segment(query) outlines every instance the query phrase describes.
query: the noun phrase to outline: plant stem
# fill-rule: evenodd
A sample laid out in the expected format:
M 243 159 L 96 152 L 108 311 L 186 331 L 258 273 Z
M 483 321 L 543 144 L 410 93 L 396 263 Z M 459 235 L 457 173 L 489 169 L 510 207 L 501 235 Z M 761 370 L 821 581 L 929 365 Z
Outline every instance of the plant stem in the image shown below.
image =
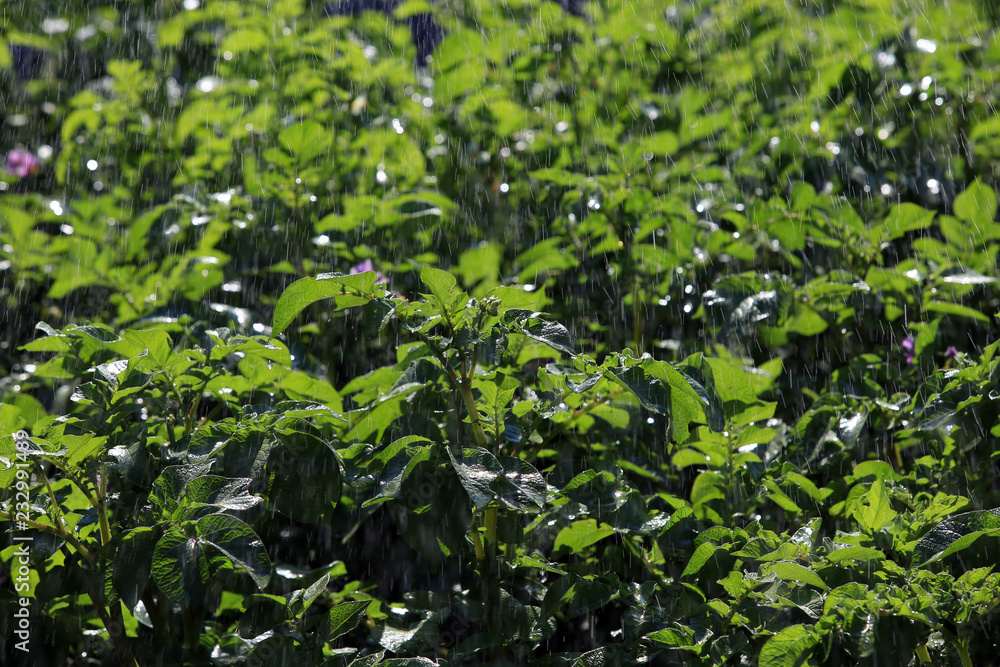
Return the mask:
M 486 448 L 488 444 L 488 439 L 481 425 L 480 418 L 471 389 L 471 378 L 465 375 L 464 369 L 461 377 L 455 372 L 438 346 L 425 335 L 421 334 L 420 338 L 428 347 L 441 364 L 449 381 L 462 397 L 464 403 L 468 411 L 477 443 L 481 447 Z
M 471 387 L 471 379 L 467 378 L 458 381 L 459 387 L 459 391 L 467 408 L 477 442 L 481 447 L 486 448 L 488 444 L 488 439 L 482 427 L 479 414 L 475 404 L 475 400 L 472 394 Z
M 52 488 L 47 476 L 36 459 L 34 462 L 39 476 L 42 480 L 53 505 L 54 511 L 53 519 L 60 525 L 67 534 L 71 532 L 66 521 L 65 516 Z
M 973 667 L 972 661 L 964 642 L 963 642 L 954 634 L 939 624 L 936 628 L 941 634 L 952 646 L 960 656 L 961 662 L 963 667 Z
M 152 589 L 147 585 L 146 589 L 143 591 L 142 600 L 153 626 L 153 632 L 158 641 L 167 642 L 171 642 L 170 623 L 170 619 L 172 611 L 163 599 L 155 600 L 152 594 Z
M 101 472 L 101 487 L 98 491 L 98 505 L 97 509 L 101 534 L 102 545 L 108 544 L 111 540 L 111 532 L 107 514 L 106 497 L 104 490 L 107 481 L 107 466 L 103 465 Z
M 29 519 L 21 522 L 30 528 L 53 535 L 62 539 L 68 543 L 89 562 L 93 561 L 93 557 L 85 546 L 71 534 L 58 527 L 51 526 Z M 6 511 L 0 510 L 0 521 L 13 521 L 11 513 Z
M 472 539 L 477 559 L 481 564 L 485 562 L 485 552 L 479 530 L 475 512 L 473 512 L 471 523 L 471 531 Z
M 198 614 L 199 606 L 194 607 L 182 607 L 182 620 L 184 631 L 184 651 L 189 654 L 199 647 L 201 613 Z
M 485 534 L 484 538 L 485 554 L 483 560 L 483 569 L 484 583 L 486 590 L 486 620 L 487 630 L 492 637 L 502 637 L 501 614 L 501 592 L 498 574 L 498 568 L 496 544 L 497 512 L 497 507 L 488 507 L 484 513 Z M 500 658 L 500 642 L 495 645 L 497 652 L 496 659 Z
M 96 608 L 102 622 L 108 632 L 111 643 L 119 663 L 125 667 L 130 667 L 139 665 L 132 653 L 126 634 L 120 602 L 116 600 L 110 607 L 110 611 L 98 603 Z
M 97 498 L 91 495 L 87 489 L 85 484 L 83 484 L 77 476 L 70 470 L 59 467 L 59 470 L 72 482 L 78 487 L 88 500 L 92 507 L 98 508 L 99 504 Z

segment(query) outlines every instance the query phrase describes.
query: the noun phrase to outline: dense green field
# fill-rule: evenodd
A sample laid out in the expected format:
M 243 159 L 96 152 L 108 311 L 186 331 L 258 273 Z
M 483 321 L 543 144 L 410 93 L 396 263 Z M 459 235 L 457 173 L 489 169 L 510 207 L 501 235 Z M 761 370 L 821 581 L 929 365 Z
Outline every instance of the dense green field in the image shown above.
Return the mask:
M 377 3 L 383 11 L 354 12 L 310 0 L 0 1 L 0 653 L 6 665 L 690 665 L 993 665 L 1000 655 L 1000 357 L 997 344 L 1000 18 L 993 2 L 661 2 L 521 0 Z

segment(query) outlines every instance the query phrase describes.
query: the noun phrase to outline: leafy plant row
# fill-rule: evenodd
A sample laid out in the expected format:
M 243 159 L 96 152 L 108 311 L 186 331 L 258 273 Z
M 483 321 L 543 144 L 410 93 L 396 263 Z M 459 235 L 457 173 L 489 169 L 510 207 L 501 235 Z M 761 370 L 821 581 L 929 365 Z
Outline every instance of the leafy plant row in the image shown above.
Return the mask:
M 366 651 L 357 623 L 369 617 L 371 639 L 395 655 L 463 662 L 514 656 L 555 664 L 619 664 L 663 654 L 667 662 L 718 664 L 741 654 L 756 654 L 761 665 L 793 664 L 807 657 L 876 658 L 888 632 L 912 655 L 955 655 L 969 664 L 974 629 L 994 610 L 999 579 L 991 567 L 1000 515 L 982 510 L 957 514 L 970 500 L 954 494 L 917 492 L 927 475 L 944 476 L 947 453 L 915 460 L 907 477 L 887 463 L 871 459 L 821 487 L 809 468 L 837 466 L 869 422 L 914 420 L 909 431 L 940 435 L 942 415 L 913 405 L 884 405 L 882 414 L 843 413 L 828 398 L 792 426 L 774 418 L 775 403 L 764 400 L 777 372 L 699 353 L 677 365 L 624 352 L 598 362 L 576 350 L 566 328 L 530 309 L 531 294 L 505 287 L 474 300 L 445 272 L 425 266 L 420 275 L 428 295 L 413 303 L 388 294 L 374 272 L 302 279 L 285 291 L 274 312 L 276 334 L 313 302 L 360 310 L 408 339 L 397 346 L 397 362 L 354 380 L 340 391 L 293 368 L 288 348 L 275 339 L 172 324 L 117 333 L 96 325 L 54 330 L 26 346 L 30 353 L 57 353 L 35 373 L 53 379 L 83 377 L 70 398 L 76 407 L 66 418 L 42 418 L 0 442 L 4 487 L 28 498 L 22 530 L 33 529 L 31 584 L 39 601 L 57 592 L 61 618 L 81 620 L 71 641 L 82 641 L 87 625 L 106 630 L 120 658 L 193 663 L 205 659 L 256 663 L 373 664 L 383 654 Z M 289 553 L 295 568 L 274 561 L 283 540 L 313 526 L 346 532 L 391 519 L 424 576 L 439 572 L 429 591 L 407 593 L 404 606 L 387 605 L 356 579 L 359 564 Z M 947 410 L 951 447 L 975 445 L 959 434 L 992 381 L 995 345 L 979 361 L 965 360 L 930 403 L 967 396 Z M 582 654 L 551 651 L 595 612 L 620 614 L 618 640 Z M 669 459 L 643 445 L 632 425 L 648 421 L 670 433 Z M 624 436 L 615 442 L 593 440 L 601 422 Z M 691 469 L 689 488 L 682 495 L 670 478 Z M 802 526 L 791 534 L 774 530 L 781 515 Z M 7 404 L 4 417 L 17 422 L 27 409 Z M 19 521 L 10 502 L 2 518 Z

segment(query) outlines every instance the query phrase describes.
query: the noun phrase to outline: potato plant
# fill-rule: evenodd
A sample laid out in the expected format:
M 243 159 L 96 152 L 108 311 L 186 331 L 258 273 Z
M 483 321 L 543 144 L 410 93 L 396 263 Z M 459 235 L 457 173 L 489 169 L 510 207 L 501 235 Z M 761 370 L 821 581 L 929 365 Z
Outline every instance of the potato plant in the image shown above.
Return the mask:
M 0 5 L 0 366 L 0 651 L 7 665 L 713 665 L 992 665 L 997 657 L 1000 541 L 997 216 L 997 14 L 989 2 L 788 3 L 783 0 L 664 3 L 463 0 L 459 2 L 70 0 Z

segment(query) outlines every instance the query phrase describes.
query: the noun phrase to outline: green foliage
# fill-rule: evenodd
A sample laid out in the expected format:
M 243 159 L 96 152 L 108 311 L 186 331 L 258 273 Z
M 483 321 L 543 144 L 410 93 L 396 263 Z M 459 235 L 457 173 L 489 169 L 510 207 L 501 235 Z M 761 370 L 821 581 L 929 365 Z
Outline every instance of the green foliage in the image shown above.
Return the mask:
M 997 338 L 998 291 L 996 14 L 989 3 L 680 3 L 587 2 L 579 18 L 552 2 L 399 3 L 391 15 L 324 16 L 319 2 L 70 2 L 13 4 L 0 43 L 1 149 L 37 153 L 38 173 L 0 172 L 0 517 L 0 646 L 13 664 L 477 665 L 991 664 L 1000 627 Z M 406 20 L 429 11 L 446 33 L 431 60 L 416 65 Z M 14 616 L 26 598 L 32 612 L 30 655 L 15 650 Z M 14 53 L 37 48 L 38 71 L 18 73 Z

